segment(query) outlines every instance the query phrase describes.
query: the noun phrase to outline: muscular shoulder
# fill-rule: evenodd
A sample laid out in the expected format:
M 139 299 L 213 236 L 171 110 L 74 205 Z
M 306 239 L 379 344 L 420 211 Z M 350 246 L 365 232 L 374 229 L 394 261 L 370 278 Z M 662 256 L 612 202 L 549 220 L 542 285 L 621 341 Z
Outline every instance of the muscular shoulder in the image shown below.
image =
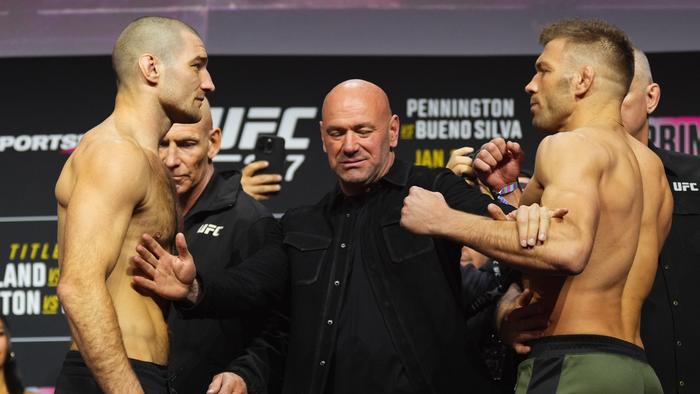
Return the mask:
M 585 153 L 588 157 L 601 158 L 606 153 L 604 147 L 599 142 L 592 138 L 585 132 L 581 130 L 575 130 L 567 132 L 560 132 L 556 134 L 545 137 L 540 144 L 538 148 L 538 154 L 543 153 L 554 156 L 564 156 L 572 154 L 581 154 Z
M 108 138 L 92 138 L 80 146 L 73 160 L 82 169 L 89 169 L 97 166 L 104 170 L 108 168 L 120 167 L 124 168 L 137 169 L 141 167 L 147 168 L 148 164 L 147 159 L 142 148 L 132 141 L 122 139 Z
M 544 138 L 538 147 L 536 158 L 536 171 L 539 180 L 546 181 L 550 174 L 565 174 L 569 172 L 598 172 L 610 162 L 610 152 L 599 143 L 584 133 L 576 131 L 562 132 Z
M 147 156 L 143 149 L 133 142 L 119 139 L 110 139 L 104 138 L 90 140 L 76 152 L 72 160 L 73 174 L 76 184 L 89 184 L 99 188 L 106 192 L 119 189 L 120 194 L 131 194 L 135 197 L 144 196 L 150 181 L 151 168 Z

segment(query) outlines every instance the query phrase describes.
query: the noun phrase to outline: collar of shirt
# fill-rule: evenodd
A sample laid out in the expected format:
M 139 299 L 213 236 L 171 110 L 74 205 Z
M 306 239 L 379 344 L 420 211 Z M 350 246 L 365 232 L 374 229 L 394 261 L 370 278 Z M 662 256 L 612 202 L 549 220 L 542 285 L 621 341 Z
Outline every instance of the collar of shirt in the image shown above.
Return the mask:
M 385 176 L 381 178 L 377 185 L 379 187 L 371 187 L 369 192 L 363 197 L 358 197 L 351 199 L 357 201 L 364 201 L 367 196 L 375 191 L 383 184 L 388 184 L 399 187 L 405 187 L 409 178 L 411 166 L 409 163 L 399 159 L 395 159 L 394 162 Z M 329 207 L 332 211 L 339 207 L 341 203 L 347 200 L 345 195 L 341 191 L 339 183 L 336 183 L 333 194 L 333 198 Z

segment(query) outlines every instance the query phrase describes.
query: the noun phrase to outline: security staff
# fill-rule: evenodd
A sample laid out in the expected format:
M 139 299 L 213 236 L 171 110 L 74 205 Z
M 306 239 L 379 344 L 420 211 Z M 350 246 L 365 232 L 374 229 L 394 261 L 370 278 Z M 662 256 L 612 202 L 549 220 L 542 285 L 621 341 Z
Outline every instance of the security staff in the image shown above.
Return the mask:
M 648 60 L 642 51 L 635 50 L 635 76 L 622 107 L 623 123 L 630 134 L 646 145 L 659 156 L 664 166 L 673 197 L 674 205 L 671 229 L 661 253 L 653 287 L 643 307 L 641 319 L 641 334 L 649 362 L 660 379 L 665 393 L 695 393 L 700 391 L 700 364 L 697 360 L 700 349 L 700 321 L 697 313 L 700 308 L 700 298 L 697 294 L 697 281 L 700 276 L 700 157 L 667 151 L 656 147 L 648 141 L 649 130 L 648 115 L 654 111 L 660 99 L 660 86 L 653 82 Z
M 209 105 L 205 100 L 202 109 L 203 119 L 195 124 L 174 124 L 160 143 L 159 154 L 174 182 L 184 216 L 184 233 L 188 241 L 189 250 L 201 274 L 208 275 L 219 269 L 235 266 L 261 248 L 269 229 L 277 226 L 276 221 L 265 208 L 242 190 L 240 185 L 241 173 L 236 171 L 222 173 L 215 170 L 212 160 L 220 148 L 221 130 L 213 127 Z M 277 352 L 285 347 L 287 335 L 276 331 L 262 331 L 268 312 L 263 309 L 236 318 L 220 319 L 184 319 L 173 311 L 169 320 L 171 339 L 169 370 L 172 387 L 177 394 L 204 393 L 215 375 L 225 370 L 237 372 L 230 384 L 242 393 L 275 393 L 279 388 L 284 358 Z M 272 318 L 284 329 L 285 320 L 275 313 Z

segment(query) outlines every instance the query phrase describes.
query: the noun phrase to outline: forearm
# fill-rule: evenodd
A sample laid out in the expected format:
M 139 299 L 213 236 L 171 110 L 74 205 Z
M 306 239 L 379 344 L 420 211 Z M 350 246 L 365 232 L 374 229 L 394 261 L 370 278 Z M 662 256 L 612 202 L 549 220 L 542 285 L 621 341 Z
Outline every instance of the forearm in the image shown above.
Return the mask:
M 117 318 L 111 298 L 104 285 L 94 285 L 101 282 L 97 278 L 92 281 L 71 282 L 63 280 L 58 289 L 59 296 L 67 315 L 72 334 L 85 361 L 99 385 L 105 393 L 144 393 L 139 382 L 128 361 Z
M 196 280 L 199 296 L 196 304 L 182 302 L 176 303 L 177 308 L 187 317 L 200 317 L 215 318 L 232 317 L 253 309 L 270 307 L 280 300 L 287 290 L 288 277 L 286 256 L 280 244 L 270 244 L 237 266 L 219 270 L 214 274 L 205 277 L 199 276 Z
M 523 249 L 519 242 L 516 222 L 506 221 L 496 221 L 450 209 L 448 213 L 441 216 L 441 225 L 434 229 L 435 235 L 446 237 L 470 247 L 499 261 L 507 263 L 523 271 L 533 271 L 554 274 L 579 274 L 588 256 L 575 237 L 567 233 L 566 225 L 557 221 L 552 221 L 546 243 Z
M 269 307 L 275 304 L 286 290 L 287 282 L 287 258 L 282 245 L 282 234 L 280 226 L 275 220 L 270 218 L 270 220 L 262 220 L 252 228 L 256 231 L 262 231 L 257 226 L 261 226 L 265 229 L 263 239 L 257 251 L 234 267 L 222 268 L 211 274 L 204 277 L 200 275 L 195 281 L 198 295 L 191 292 L 188 296 L 188 302 L 176 302 L 176 306 L 186 317 L 202 317 L 215 318 L 232 317 L 252 309 Z

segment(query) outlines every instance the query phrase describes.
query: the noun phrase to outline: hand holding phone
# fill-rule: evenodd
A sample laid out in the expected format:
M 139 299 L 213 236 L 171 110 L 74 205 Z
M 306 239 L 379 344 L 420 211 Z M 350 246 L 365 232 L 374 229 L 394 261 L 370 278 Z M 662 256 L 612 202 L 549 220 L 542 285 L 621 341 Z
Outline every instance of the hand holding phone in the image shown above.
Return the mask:
M 285 168 L 285 156 L 286 158 L 285 142 L 284 138 L 276 136 L 259 136 L 255 145 L 255 161 L 265 160 L 269 163 L 268 167 L 260 170 L 259 173 L 264 174 L 279 174 L 284 176 Z

